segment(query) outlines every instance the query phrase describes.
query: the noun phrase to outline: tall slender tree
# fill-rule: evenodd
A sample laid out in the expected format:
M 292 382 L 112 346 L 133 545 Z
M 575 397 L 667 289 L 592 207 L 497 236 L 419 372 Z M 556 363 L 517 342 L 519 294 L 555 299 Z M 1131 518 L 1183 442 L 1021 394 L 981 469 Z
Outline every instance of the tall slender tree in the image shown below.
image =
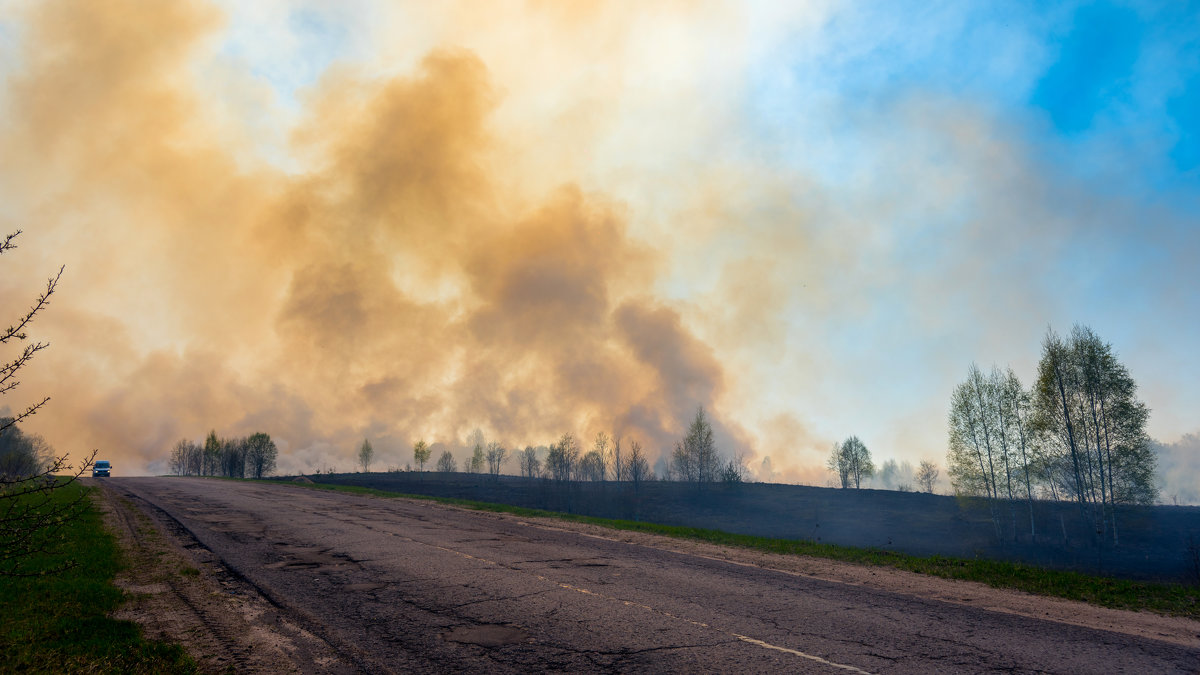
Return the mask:
M 203 460 L 202 475 L 209 476 L 217 475 L 219 467 L 221 455 L 221 441 L 216 434 L 215 429 L 210 431 L 205 441 L 203 453 Z
M 374 450 L 369 440 L 364 438 L 363 442 L 359 449 L 358 456 L 358 462 L 361 466 L 364 473 L 369 472 L 369 468 L 374 458 Z
M 431 454 L 431 447 L 422 439 L 415 443 L 413 448 L 414 460 L 418 466 L 420 471 L 424 471 L 425 464 L 429 461 Z
M 1032 430 L 1042 439 L 1046 454 L 1047 475 L 1065 495 L 1078 503 L 1082 513 L 1096 524 L 1096 531 L 1120 543 L 1116 515 L 1119 504 L 1152 504 L 1158 493 L 1155 482 L 1156 460 L 1146 429 L 1150 409 L 1136 397 L 1136 384 L 1111 347 L 1086 326 L 1076 325 L 1066 341 L 1049 329 L 1045 338 L 1034 392 Z
M 684 438 L 677 443 L 673 452 L 671 470 L 675 475 L 677 480 L 696 483 L 700 485 L 717 481 L 721 468 L 712 428 L 701 405 L 700 406 Z

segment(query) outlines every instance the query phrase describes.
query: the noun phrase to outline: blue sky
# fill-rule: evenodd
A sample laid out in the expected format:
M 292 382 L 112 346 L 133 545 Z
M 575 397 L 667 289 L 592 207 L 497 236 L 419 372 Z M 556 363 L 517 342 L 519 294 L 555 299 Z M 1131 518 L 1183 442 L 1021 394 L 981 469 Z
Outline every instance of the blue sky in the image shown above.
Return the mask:
M 932 417 L 933 402 L 972 361 L 1013 365 L 1028 382 L 1046 326 L 1065 332 L 1075 322 L 1090 324 L 1115 345 L 1143 383 L 1143 394 L 1157 412 L 1150 431 L 1170 440 L 1200 424 L 1192 412 L 1200 402 L 1191 381 L 1200 365 L 1192 347 L 1200 338 L 1200 274 L 1195 271 L 1200 245 L 1200 108 L 1200 3 L 841 3 L 817 31 L 800 31 L 764 50 L 748 70 L 742 110 L 752 150 L 779 170 L 805 177 L 795 202 L 809 200 L 813 181 L 841 217 L 824 214 L 799 227 L 848 231 L 852 281 L 824 279 L 845 286 L 838 297 L 864 299 L 875 308 L 864 313 L 813 310 L 797 292 L 790 302 L 790 343 L 833 352 L 847 376 L 864 388 L 887 389 L 884 419 L 866 432 L 884 447 L 902 443 L 894 429 Z M 800 408 L 814 411 L 821 401 L 787 385 L 770 385 L 779 400 L 803 401 Z M 918 434 L 909 445 L 932 446 L 935 436 Z M 850 416 L 823 428 L 821 414 L 813 423 L 829 435 Z

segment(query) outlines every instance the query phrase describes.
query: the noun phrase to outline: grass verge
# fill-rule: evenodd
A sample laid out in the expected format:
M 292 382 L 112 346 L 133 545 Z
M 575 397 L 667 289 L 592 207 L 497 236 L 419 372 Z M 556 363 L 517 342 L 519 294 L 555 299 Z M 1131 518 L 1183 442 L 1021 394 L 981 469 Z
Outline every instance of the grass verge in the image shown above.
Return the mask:
M 1080 601 L 1111 608 L 1152 612 L 1200 620 L 1200 587 L 1161 583 L 1144 582 L 1093 576 L 1075 572 L 1054 570 L 1019 563 L 982 559 L 965 559 L 940 556 L 921 557 L 883 550 L 858 548 L 799 540 L 778 539 L 730 533 L 717 530 L 602 518 L 541 510 L 495 503 L 413 494 L 404 494 L 357 486 L 266 481 L 271 483 L 391 498 L 398 497 L 431 501 L 483 511 L 508 513 L 526 517 L 544 517 L 596 525 L 612 529 L 642 532 L 779 554 L 811 556 L 859 564 L 889 567 L 943 578 L 979 582 L 998 588 L 1019 590 L 1039 595 Z
M 59 550 L 67 552 L 74 565 L 64 571 L 37 577 L 0 577 L 0 672 L 107 673 L 195 673 L 196 666 L 181 646 L 146 640 L 135 622 L 114 620 L 107 616 L 121 605 L 125 594 L 112 583 L 121 565 L 121 552 L 114 538 L 103 527 L 101 513 L 86 499 L 82 512 L 62 525 Z M 53 499 L 65 504 L 89 488 L 76 483 L 55 490 Z M 34 570 L 51 570 L 61 564 L 62 557 L 41 555 L 30 560 Z

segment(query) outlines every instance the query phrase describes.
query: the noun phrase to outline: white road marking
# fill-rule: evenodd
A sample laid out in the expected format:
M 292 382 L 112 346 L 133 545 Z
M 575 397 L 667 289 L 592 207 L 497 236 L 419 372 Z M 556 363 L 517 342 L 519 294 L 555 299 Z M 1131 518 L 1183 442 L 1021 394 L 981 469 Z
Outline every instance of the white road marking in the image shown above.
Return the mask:
M 775 650 L 791 654 L 823 664 L 834 668 L 841 669 L 865 675 L 872 675 L 871 673 L 853 666 L 832 662 L 823 658 L 796 650 L 771 644 L 754 638 L 737 634 L 730 634 L 745 642 L 769 649 Z

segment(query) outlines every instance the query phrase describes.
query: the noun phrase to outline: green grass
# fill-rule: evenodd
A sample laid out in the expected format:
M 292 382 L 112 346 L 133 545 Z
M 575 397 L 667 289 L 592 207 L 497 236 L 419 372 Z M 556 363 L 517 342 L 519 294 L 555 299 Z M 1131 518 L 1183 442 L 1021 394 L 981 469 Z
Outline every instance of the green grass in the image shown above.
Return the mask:
M 104 530 L 100 513 L 86 500 L 83 512 L 62 527 L 62 550 L 68 552 L 75 565 L 64 571 L 37 577 L 0 577 L 0 672 L 69 673 L 196 673 L 196 666 L 180 646 L 145 640 L 136 623 L 108 618 L 123 602 L 124 593 L 111 583 L 121 566 L 121 552 L 114 538 Z M 77 483 L 57 489 L 53 498 L 65 504 L 87 489 Z M 35 569 L 52 570 L 63 561 L 61 557 L 40 556 L 30 560 Z
M 1018 563 L 983 559 L 963 559 L 940 556 L 922 557 L 875 549 L 858 548 L 799 540 L 782 539 L 736 534 L 715 530 L 568 514 L 486 502 L 390 492 L 366 487 L 322 484 L 286 483 L 295 486 L 390 498 L 399 497 L 432 501 L 483 511 L 508 513 L 528 517 L 546 517 L 601 526 L 612 529 L 634 531 L 780 554 L 811 556 L 859 564 L 889 567 L 938 577 L 978 582 L 998 588 L 1019 590 L 1040 595 L 1081 601 L 1110 608 L 1151 611 L 1156 613 L 1200 619 L 1200 587 L 1124 580 L 1042 568 Z

